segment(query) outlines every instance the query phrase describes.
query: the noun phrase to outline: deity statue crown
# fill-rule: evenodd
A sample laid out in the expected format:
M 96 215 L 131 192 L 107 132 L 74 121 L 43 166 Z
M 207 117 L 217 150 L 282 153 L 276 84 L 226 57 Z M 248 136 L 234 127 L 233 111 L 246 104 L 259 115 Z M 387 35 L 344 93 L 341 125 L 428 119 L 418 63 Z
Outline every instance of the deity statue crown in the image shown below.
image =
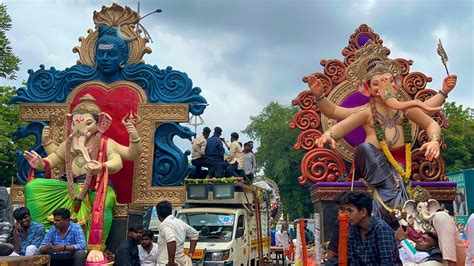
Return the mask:
M 369 40 L 365 45 L 356 52 L 355 57 L 355 61 L 350 64 L 346 70 L 346 74 L 347 80 L 355 85 L 356 84 L 361 81 L 367 82 L 375 75 L 379 74 L 390 73 L 394 76 L 400 75 L 402 71 L 400 65 L 397 61 L 387 58 L 390 53 L 389 49 L 380 44 L 376 44 Z
M 429 191 L 426 189 L 419 186 L 416 186 L 411 193 L 411 199 L 415 201 L 416 203 L 423 202 L 428 202 L 428 201 L 431 197 Z
M 72 112 L 73 116 L 75 114 L 83 114 L 87 113 L 94 114 L 96 115 L 100 113 L 100 108 L 97 106 L 95 98 L 91 95 L 90 94 L 86 94 L 79 99 L 79 103 L 73 108 Z

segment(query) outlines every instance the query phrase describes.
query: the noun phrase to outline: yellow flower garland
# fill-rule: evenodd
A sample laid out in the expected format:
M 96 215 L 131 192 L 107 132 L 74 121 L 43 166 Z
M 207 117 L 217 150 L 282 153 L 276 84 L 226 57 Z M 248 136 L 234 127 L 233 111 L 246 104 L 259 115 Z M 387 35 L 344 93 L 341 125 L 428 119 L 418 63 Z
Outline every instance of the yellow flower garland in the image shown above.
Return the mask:
M 411 173 L 411 167 L 412 162 L 411 153 L 411 143 L 405 143 L 406 170 L 403 170 L 398 163 L 394 158 L 389 149 L 386 141 L 384 140 L 380 140 L 379 142 L 383 151 L 383 152 L 390 163 L 404 179 L 409 180 Z

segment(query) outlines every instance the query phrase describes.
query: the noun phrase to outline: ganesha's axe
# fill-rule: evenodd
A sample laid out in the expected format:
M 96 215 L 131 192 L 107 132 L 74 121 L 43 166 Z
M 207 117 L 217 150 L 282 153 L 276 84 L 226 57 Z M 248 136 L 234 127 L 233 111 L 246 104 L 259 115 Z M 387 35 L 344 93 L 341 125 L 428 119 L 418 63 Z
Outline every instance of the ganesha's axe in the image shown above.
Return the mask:
M 441 39 L 439 39 L 438 47 L 437 48 L 437 52 L 440 57 L 442 62 L 445 67 L 448 77 L 449 75 L 449 73 L 447 65 L 448 59 L 447 53 L 446 52 L 442 44 Z

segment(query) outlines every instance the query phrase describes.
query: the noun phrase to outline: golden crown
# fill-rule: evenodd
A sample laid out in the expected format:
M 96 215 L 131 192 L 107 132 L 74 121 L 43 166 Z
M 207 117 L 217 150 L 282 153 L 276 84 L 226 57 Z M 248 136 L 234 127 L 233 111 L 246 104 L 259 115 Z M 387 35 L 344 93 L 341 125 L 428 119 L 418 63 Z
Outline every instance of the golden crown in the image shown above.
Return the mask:
M 394 76 L 400 75 L 402 71 L 398 62 L 394 60 L 389 59 L 390 50 L 382 45 L 373 43 L 372 41 L 368 41 L 363 47 L 356 51 L 355 56 L 355 61 L 348 66 L 345 74 L 347 80 L 355 85 L 361 81 L 369 81 L 372 76 L 379 74 L 390 73 Z
M 429 191 L 426 189 L 419 186 L 416 186 L 412 191 L 409 197 L 417 203 L 422 202 L 428 202 L 428 201 L 431 197 Z
M 75 114 L 83 114 L 87 113 L 94 114 L 99 114 L 101 109 L 97 106 L 95 98 L 91 95 L 90 94 L 86 94 L 79 99 L 79 103 L 73 108 L 72 112 L 73 116 Z
M 129 7 L 123 7 L 115 3 L 113 3 L 111 7 L 102 6 L 101 12 L 94 11 L 93 20 L 96 26 L 95 30 L 89 29 L 86 37 L 79 37 L 80 45 L 73 48 L 73 53 L 78 53 L 80 58 L 76 63 L 93 66 L 95 65 L 95 50 L 98 37 L 98 26 L 102 24 L 115 27 L 120 31 L 121 37 L 127 39 L 130 50 L 127 64 L 140 63 L 144 63 L 143 58 L 144 54 L 151 54 L 151 48 L 145 45 L 150 41 L 148 36 L 142 36 L 142 29 L 137 25 L 140 19 L 140 15 Z

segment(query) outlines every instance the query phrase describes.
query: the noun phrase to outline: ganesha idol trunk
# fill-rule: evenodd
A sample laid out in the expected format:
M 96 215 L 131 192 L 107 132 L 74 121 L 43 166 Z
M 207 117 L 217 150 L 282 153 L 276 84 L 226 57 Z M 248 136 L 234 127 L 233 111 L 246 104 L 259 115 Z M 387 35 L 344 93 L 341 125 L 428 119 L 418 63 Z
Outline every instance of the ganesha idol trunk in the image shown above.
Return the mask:
M 401 102 L 399 101 L 395 98 L 390 98 L 385 100 L 385 104 L 391 108 L 397 110 L 407 110 L 413 108 L 419 108 L 427 112 L 432 113 L 438 112 L 441 111 L 441 107 L 430 107 L 424 103 L 420 101 L 416 100 L 407 101 Z

